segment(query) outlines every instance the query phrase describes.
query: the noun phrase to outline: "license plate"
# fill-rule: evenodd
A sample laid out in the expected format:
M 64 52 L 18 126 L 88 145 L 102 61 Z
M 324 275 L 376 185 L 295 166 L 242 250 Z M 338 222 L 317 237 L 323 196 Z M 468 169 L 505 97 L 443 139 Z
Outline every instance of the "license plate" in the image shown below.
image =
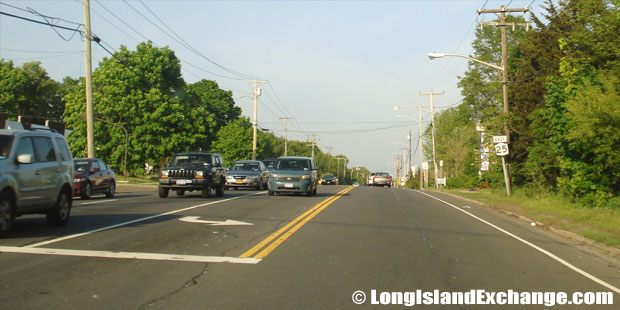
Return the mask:
M 241 179 L 237 180 L 236 179 L 236 183 L 241 183 L 239 184 L 243 183 L 243 180 L 239 180 Z
M 293 184 L 289 183 L 285 183 L 284 186 L 286 188 L 292 188 L 295 186 Z
M 178 180 L 177 179 L 176 184 L 180 185 L 191 184 L 192 182 L 192 180 Z

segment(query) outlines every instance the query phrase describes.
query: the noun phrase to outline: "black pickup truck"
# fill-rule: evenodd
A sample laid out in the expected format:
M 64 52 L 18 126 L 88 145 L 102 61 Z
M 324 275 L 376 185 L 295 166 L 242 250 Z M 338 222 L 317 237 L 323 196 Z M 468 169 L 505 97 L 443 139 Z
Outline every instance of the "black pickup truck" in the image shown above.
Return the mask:
M 226 169 L 220 154 L 209 152 L 189 152 L 175 154 L 166 168 L 161 170 L 159 176 L 159 197 L 164 198 L 168 196 L 170 190 L 176 190 L 177 196 L 183 196 L 186 191 L 200 190 L 202 198 L 210 198 L 212 190 L 215 190 L 216 195 L 220 197 L 224 195 L 225 185 L 225 177 Z

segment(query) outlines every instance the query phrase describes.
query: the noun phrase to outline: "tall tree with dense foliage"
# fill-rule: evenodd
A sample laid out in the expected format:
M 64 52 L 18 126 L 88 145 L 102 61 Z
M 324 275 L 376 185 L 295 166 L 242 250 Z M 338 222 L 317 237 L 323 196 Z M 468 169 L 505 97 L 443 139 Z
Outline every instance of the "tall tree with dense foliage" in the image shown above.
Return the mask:
M 129 156 L 127 167 L 132 174 L 140 174 L 146 162 L 151 165 L 163 165 L 168 157 L 177 152 L 203 149 L 210 144 L 207 138 L 211 128 L 216 126 L 214 115 L 208 112 L 205 104 L 197 104 L 178 94 L 185 93 L 185 83 L 181 76 L 181 68 L 179 60 L 169 48 L 156 48 L 150 41 L 138 45 L 134 52 L 123 46 L 113 57 L 103 59 L 93 74 L 93 96 L 95 123 L 95 156 L 104 158 L 116 169 L 122 168 L 125 140 L 124 127 L 129 135 Z M 66 104 L 65 112 L 67 127 L 75 130 L 68 140 L 75 156 L 86 156 L 86 125 L 83 116 L 85 112 L 84 80 L 81 80 L 65 98 Z
M 15 117 L 19 115 L 35 117 L 36 123 L 41 123 L 46 119 L 58 120 L 62 118 L 64 107 L 62 99 L 63 94 L 61 84 L 49 77 L 45 69 L 41 67 L 41 62 L 29 62 L 25 63 L 20 67 L 15 67 L 11 61 L 5 61 L 0 58 L 0 111 L 7 113 Z

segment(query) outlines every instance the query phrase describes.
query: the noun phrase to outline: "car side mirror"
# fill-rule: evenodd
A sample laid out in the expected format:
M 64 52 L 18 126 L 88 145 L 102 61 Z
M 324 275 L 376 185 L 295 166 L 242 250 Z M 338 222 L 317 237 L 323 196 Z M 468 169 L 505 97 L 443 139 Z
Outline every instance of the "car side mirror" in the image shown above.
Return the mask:
M 31 154 L 22 154 L 17 156 L 17 162 L 21 164 L 29 164 L 33 163 L 33 155 Z
M 204 163 L 203 165 L 206 169 L 210 169 L 212 168 L 212 164 L 208 163 Z

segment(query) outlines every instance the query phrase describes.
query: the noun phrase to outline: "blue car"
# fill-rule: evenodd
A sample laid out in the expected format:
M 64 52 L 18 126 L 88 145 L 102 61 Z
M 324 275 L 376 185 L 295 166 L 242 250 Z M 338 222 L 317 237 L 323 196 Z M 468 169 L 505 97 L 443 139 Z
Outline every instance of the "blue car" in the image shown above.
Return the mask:
M 276 160 L 268 182 L 268 194 L 271 195 L 282 193 L 304 193 L 308 196 L 312 196 L 317 194 L 318 180 L 317 166 L 312 158 L 308 157 L 281 157 Z

